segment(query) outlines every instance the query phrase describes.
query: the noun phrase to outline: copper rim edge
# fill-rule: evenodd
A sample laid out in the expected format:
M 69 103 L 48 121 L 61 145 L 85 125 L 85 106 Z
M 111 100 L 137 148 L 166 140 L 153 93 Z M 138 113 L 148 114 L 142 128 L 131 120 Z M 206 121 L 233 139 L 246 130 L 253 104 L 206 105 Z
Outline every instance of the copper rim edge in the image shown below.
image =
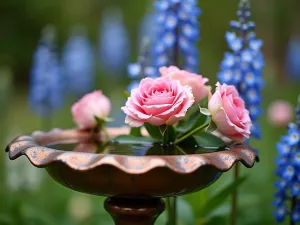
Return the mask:
M 27 157 L 34 166 L 39 167 L 46 167 L 54 163 L 62 163 L 75 170 L 86 171 L 102 165 L 109 165 L 117 168 L 125 173 L 136 174 L 142 174 L 159 167 L 166 167 L 175 172 L 181 174 L 191 173 L 204 166 L 211 166 L 216 168 L 221 172 L 225 172 L 231 169 L 235 163 L 239 161 L 245 166 L 249 168 L 253 167 L 258 158 L 257 154 L 247 145 L 232 146 L 230 150 L 223 151 L 198 155 L 162 156 L 133 156 L 119 155 L 99 154 L 75 152 L 70 152 L 58 150 L 42 146 L 41 144 L 51 143 L 62 140 L 87 139 L 92 138 L 91 133 L 84 131 L 54 129 L 48 132 L 37 131 L 28 136 L 21 136 L 12 141 L 5 150 L 9 153 L 9 158 L 13 160 L 23 155 Z M 118 135 L 125 132 L 127 128 L 113 128 L 108 131 L 113 135 Z M 101 133 L 93 135 L 93 139 L 97 135 L 97 138 L 101 138 Z

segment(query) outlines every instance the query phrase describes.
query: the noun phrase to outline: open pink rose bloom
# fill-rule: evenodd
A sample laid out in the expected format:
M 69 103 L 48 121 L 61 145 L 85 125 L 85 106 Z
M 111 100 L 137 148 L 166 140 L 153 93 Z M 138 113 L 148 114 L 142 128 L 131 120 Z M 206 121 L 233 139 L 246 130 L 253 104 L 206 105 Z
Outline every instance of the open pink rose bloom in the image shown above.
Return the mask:
M 218 130 L 224 135 L 236 141 L 243 142 L 243 137 L 249 138 L 252 123 L 249 115 L 249 111 L 245 108 L 245 104 L 243 100 L 234 86 L 230 85 L 223 84 L 217 83 L 216 91 L 215 92 L 210 99 L 208 104 L 208 108 L 211 114 L 212 118 L 216 125 Z
M 191 88 L 190 86 L 182 86 L 178 80 L 174 80 L 167 76 L 155 79 L 146 78 L 141 81 L 139 87 L 131 91 L 131 95 L 128 99 L 125 106 L 121 108 L 127 115 L 125 122 L 132 127 L 138 127 L 147 122 L 155 126 L 166 125 L 172 125 L 185 117 L 187 110 L 194 104 L 194 99 Z

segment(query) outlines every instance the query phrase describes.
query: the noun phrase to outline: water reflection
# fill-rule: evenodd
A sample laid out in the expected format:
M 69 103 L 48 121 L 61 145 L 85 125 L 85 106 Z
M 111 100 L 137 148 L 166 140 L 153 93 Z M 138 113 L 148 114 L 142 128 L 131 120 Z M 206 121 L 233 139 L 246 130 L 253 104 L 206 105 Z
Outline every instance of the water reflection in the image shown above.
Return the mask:
M 65 145 L 61 147 L 66 147 L 68 148 L 64 150 L 72 151 L 72 148 L 74 152 L 80 152 L 93 153 L 97 153 L 98 149 L 98 145 L 95 143 L 80 143 L 78 144 L 71 144 L 71 146 L 65 146 Z
M 49 147 L 60 150 L 67 151 L 81 152 L 99 154 L 106 154 L 129 155 L 135 156 L 156 155 L 176 155 L 197 154 L 201 154 L 214 152 L 228 150 L 228 147 L 216 148 L 205 148 L 197 146 L 187 148 L 183 148 L 179 146 L 173 145 L 167 146 L 163 146 L 159 143 L 151 144 L 153 143 L 139 144 L 126 144 L 115 142 L 101 143 L 103 142 L 84 142 L 80 143 L 74 143 L 70 144 L 70 143 L 65 144 L 63 143 L 54 145 L 50 145 Z

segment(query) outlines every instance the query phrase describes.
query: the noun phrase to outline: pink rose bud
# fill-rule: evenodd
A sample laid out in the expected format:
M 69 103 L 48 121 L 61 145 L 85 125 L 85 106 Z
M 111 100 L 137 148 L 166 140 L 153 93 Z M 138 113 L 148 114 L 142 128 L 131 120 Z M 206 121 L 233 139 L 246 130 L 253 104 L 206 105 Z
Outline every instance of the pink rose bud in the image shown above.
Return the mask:
M 268 108 L 268 118 L 270 123 L 275 126 L 279 127 L 283 127 L 290 123 L 292 121 L 293 117 L 293 111 L 292 107 L 288 102 L 281 100 L 275 100 Z
M 204 78 L 200 75 L 183 70 L 181 70 L 175 66 L 172 66 L 168 67 L 161 67 L 159 70 L 162 76 L 168 76 L 175 80 L 179 80 L 182 85 L 187 85 L 191 86 L 193 95 L 194 95 L 195 100 L 195 104 L 197 103 L 206 97 L 207 97 L 210 90 L 210 86 L 208 86 L 204 85 L 210 80 L 208 78 Z
M 212 119 L 216 125 L 220 133 L 234 140 L 239 142 L 243 142 L 243 137 L 249 138 L 251 132 L 250 131 L 252 124 L 249 114 L 249 111 L 245 108 L 245 104 L 243 100 L 234 86 L 230 85 L 223 84 L 217 83 L 215 92 L 210 99 L 208 105 L 209 112 L 211 113 Z
M 182 86 L 179 81 L 171 79 L 170 77 L 161 77 L 156 79 L 146 78 L 141 81 L 138 88 L 136 88 L 131 91 L 131 95 L 128 99 L 125 106 L 121 108 L 127 115 L 125 123 L 132 127 L 137 127 L 141 126 L 146 122 L 147 122 L 155 126 L 159 126 L 164 124 L 171 125 L 184 118 L 188 109 L 194 104 L 194 98 L 190 86 Z
M 111 105 L 110 101 L 106 96 L 102 94 L 102 91 L 98 90 L 100 91 L 95 91 L 84 96 L 77 102 L 72 106 L 72 113 L 74 122 L 77 124 L 80 129 L 91 129 L 96 127 L 97 126 L 97 122 L 95 118 L 96 117 L 102 119 L 106 118 L 109 114 L 111 110 Z

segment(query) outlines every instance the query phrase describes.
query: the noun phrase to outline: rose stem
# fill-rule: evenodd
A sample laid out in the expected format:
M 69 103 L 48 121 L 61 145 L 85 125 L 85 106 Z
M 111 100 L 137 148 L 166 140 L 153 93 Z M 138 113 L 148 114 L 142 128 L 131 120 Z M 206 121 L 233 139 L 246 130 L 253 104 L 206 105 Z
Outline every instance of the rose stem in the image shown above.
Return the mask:
M 100 118 L 95 117 L 95 118 L 97 122 L 97 126 L 94 130 L 95 133 L 98 133 L 99 131 L 103 131 L 103 132 L 105 136 L 105 140 L 104 144 L 110 140 L 110 136 L 107 130 L 105 125 L 105 121 L 103 120 L 98 119 Z
M 238 195 L 237 190 L 236 188 L 235 188 L 232 195 L 232 199 L 231 212 L 230 223 L 231 225 L 235 225 L 236 223 L 237 206 Z M 237 180 L 239 176 L 239 164 L 237 163 L 234 168 L 234 180 Z
M 166 134 L 167 132 L 168 126 L 164 125 L 160 126 L 159 128 L 162 135 L 162 143 L 164 147 L 167 143 L 168 141 L 167 137 L 168 138 Z
M 187 155 L 187 154 L 182 148 L 177 145 L 175 145 L 176 150 L 177 149 L 185 155 Z
M 174 222 L 173 220 L 174 224 L 175 225 L 177 224 L 177 197 L 175 197 L 177 196 L 173 197 L 173 208 Z
M 172 225 L 172 220 L 173 216 L 172 215 L 171 202 L 171 198 L 167 197 L 169 198 L 166 198 L 166 206 L 168 214 L 168 225 Z
M 202 130 L 207 127 L 210 123 L 210 121 L 207 122 L 193 130 L 188 133 L 180 138 L 176 140 L 175 140 L 174 144 L 178 144 L 194 134 Z
M 291 210 L 293 212 L 295 210 L 297 202 L 297 200 L 296 196 L 293 196 L 292 199 L 291 205 L 292 203 Z M 292 215 L 290 218 L 290 225 L 295 225 L 295 223 L 292 218 Z
M 102 129 L 106 137 L 106 141 L 110 140 L 110 136 L 109 133 L 106 128 L 105 125 L 102 125 L 101 129 Z

